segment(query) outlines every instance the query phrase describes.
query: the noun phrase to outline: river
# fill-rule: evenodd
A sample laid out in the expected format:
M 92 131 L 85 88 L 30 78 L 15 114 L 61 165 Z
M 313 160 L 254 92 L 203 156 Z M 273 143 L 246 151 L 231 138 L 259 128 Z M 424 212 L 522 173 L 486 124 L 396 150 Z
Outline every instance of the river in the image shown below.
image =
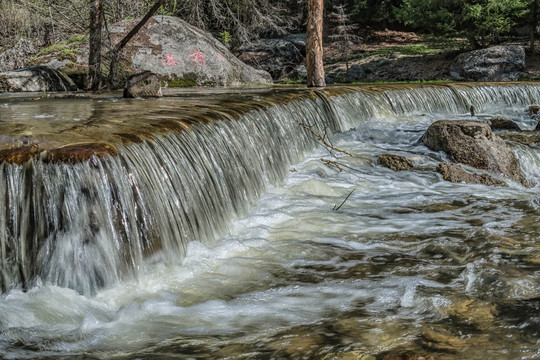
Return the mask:
M 353 91 L 333 96 L 284 101 L 242 114 L 235 119 L 197 124 L 180 133 L 158 134 L 140 143 L 118 145 L 118 154 L 77 164 L 47 163 L 31 159 L 31 166 L 1 164 L 3 193 L 0 199 L 7 208 L 0 213 L 3 271 L 7 289 L 0 297 L 0 359 L 385 359 L 540 359 L 540 193 L 540 147 L 509 142 L 533 187 L 527 188 L 508 180 L 509 188 L 447 182 L 433 169 L 448 156 L 430 150 L 418 141 L 429 125 L 438 119 L 471 119 L 467 108 L 474 103 L 478 121 L 502 114 L 518 123 L 522 129 L 532 130 L 537 123 L 524 110 L 540 98 L 540 85 L 488 86 L 427 87 Z M 90 111 L 80 108 L 141 104 L 139 111 L 150 122 L 153 109 L 167 109 L 167 117 L 191 97 L 184 94 L 157 100 L 74 100 L 26 113 L 32 102 L 0 98 L 0 115 L 11 114 L 10 122 L 24 122 L 16 116 L 77 122 Z M 406 156 L 414 162 L 416 170 L 395 172 L 377 164 L 376 157 L 388 153 Z M 25 258 L 23 243 L 38 250 Z M 224 97 L 228 95 L 198 94 L 196 99 Z M 76 116 L 65 112 L 69 106 L 77 107 Z M 15 265 L 31 259 L 28 269 Z M 32 192 L 31 203 L 21 193 Z M 325 139 L 326 145 L 318 143 L 317 134 Z M 265 95 L 249 95 L 250 101 Z

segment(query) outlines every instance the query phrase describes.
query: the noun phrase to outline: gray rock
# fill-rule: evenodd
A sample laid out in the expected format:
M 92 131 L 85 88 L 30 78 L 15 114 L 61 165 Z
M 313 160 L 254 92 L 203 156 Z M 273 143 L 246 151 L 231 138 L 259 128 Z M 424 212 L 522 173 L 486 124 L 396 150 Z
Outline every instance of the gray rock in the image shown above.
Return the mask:
M 161 82 L 158 76 L 148 71 L 143 72 L 132 75 L 127 79 L 126 84 L 123 95 L 124 98 L 141 98 L 158 97 L 162 97 Z
M 438 165 L 436 169 L 443 177 L 444 180 L 449 181 L 455 183 L 461 183 L 482 184 L 488 186 L 508 186 L 504 181 L 497 179 L 490 175 L 486 174 L 476 174 L 465 171 L 462 167 L 457 164 L 443 162 Z
M 284 37 L 283 36 L 283 40 L 288 41 L 294 44 L 304 57 L 305 57 L 306 53 L 306 34 L 304 33 L 302 34 L 291 34 Z
M 456 161 L 476 168 L 490 171 L 496 174 L 505 176 L 512 179 L 528 187 L 528 183 L 525 176 L 521 170 L 517 157 L 503 140 L 493 133 L 490 127 L 486 122 L 480 121 L 458 120 L 441 120 L 433 123 L 422 136 L 421 141 L 432 150 L 437 151 L 443 151 L 451 156 Z
M 307 69 L 305 65 L 300 65 L 296 67 L 295 68 L 288 76 L 289 78 L 296 79 L 304 79 L 304 81 L 307 77 Z
M 525 52 L 523 46 L 513 45 L 508 46 L 496 46 L 484 49 L 476 50 L 460 54 L 453 62 L 450 69 L 450 75 L 457 80 L 476 81 L 515 81 L 519 79 L 525 69 Z
M 292 73 L 297 66 L 303 63 L 304 57 L 301 50 L 293 42 L 283 39 L 263 39 L 248 48 L 240 50 L 239 59 L 250 65 L 264 70 L 270 73 L 273 79 L 279 79 Z
M 137 71 L 150 71 L 162 77 L 171 79 L 172 84 L 175 80 L 181 85 L 199 85 L 204 86 L 227 85 L 238 85 L 244 83 L 267 83 L 269 78 L 256 70 L 240 61 L 220 42 L 207 33 L 173 16 L 153 16 L 123 51 L 129 67 Z M 113 37 L 120 38 L 133 27 L 137 20 L 125 20 L 112 27 L 111 31 Z
M 21 68 L 25 66 L 25 60 L 32 55 L 36 54 L 36 50 L 32 43 L 28 40 L 24 38 L 20 38 L 16 44 L 12 47 L 0 53 L 0 72 L 12 70 Z
M 121 80 L 125 80 L 130 74 L 146 71 L 150 71 L 158 76 L 170 86 L 215 86 L 238 85 L 248 83 L 271 83 L 270 75 L 245 64 L 236 57 L 220 42 L 209 34 L 195 27 L 176 17 L 159 15 L 151 18 L 139 32 L 131 40 L 121 52 L 121 64 L 119 73 L 124 76 Z M 74 71 L 81 73 L 87 73 L 88 45 L 85 41 L 77 49 L 76 55 L 73 60 L 68 61 L 59 54 L 48 54 L 38 59 L 43 64 L 58 65 L 60 70 L 70 74 Z M 140 19 L 132 19 L 119 22 L 110 27 L 110 33 L 111 43 L 116 44 Z
M 12 71 L 8 71 L 0 73 L 0 92 L 44 92 L 67 91 L 78 91 L 77 87 L 70 78 L 61 72 L 44 66 L 35 66 Z
M 349 68 L 346 75 L 346 80 L 351 81 L 356 81 L 364 79 L 366 77 L 366 73 L 363 67 L 357 64 L 352 64 Z

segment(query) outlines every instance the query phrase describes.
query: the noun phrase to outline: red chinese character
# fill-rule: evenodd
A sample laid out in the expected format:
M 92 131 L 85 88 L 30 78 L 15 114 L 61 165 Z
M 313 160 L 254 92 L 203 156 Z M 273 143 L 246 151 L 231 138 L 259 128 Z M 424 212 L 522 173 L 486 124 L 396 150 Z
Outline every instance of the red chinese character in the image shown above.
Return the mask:
M 196 52 L 188 56 L 193 59 L 191 61 L 198 62 L 202 65 L 204 65 L 205 59 L 202 53 L 198 49 Z
M 223 61 L 224 59 L 220 54 L 214 51 L 212 51 L 212 53 L 215 57 L 217 59 L 220 61 Z
M 172 53 L 170 53 L 166 55 L 166 59 L 165 59 L 162 61 L 163 65 L 170 66 L 174 66 L 179 65 L 179 61 L 178 63 L 174 58 Z

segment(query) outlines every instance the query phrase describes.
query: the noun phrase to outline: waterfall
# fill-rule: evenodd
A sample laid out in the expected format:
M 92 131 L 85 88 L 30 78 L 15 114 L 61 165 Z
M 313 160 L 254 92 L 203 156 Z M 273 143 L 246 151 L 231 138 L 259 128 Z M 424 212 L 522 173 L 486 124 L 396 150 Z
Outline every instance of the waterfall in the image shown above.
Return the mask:
M 288 175 L 290 165 L 300 161 L 305 153 L 318 144 L 307 127 L 319 134 L 341 132 L 360 125 L 363 119 L 403 114 L 441 112 L 451 114 L 466 113 L 471 105 L 483 110 L 491 103 L 502 102 L 510 106 L 534 104 L 540 97 L 540 85 L 532 84 L 443 84 L 434 86 L 390 85 L 331 88 L 327 90 L 289 95 L 257 104 L 252 101 L 240 115 L 226 108 L 219 110 L 220 118 L 191 122 L 188 129 L 157 134 L 139 143 L 117 146 L 117 156 L 94 157 L 90 160 L 74 164 L 42 161 L 36 157 L 21 165 L 0 163 L 0 272 L 0 284 L 3 292 L 15 287 L 28 288 L 42 282 L 74 289 L 83 294 L 91 294 L 102 288 L 143 272 L 149 262 L 177 262 L 183 257 L 187 243 L 194 240 L 208 242 L 227 231 L 231 221 L 245 215 L 249 208 L 267 186 L 278 183 Z

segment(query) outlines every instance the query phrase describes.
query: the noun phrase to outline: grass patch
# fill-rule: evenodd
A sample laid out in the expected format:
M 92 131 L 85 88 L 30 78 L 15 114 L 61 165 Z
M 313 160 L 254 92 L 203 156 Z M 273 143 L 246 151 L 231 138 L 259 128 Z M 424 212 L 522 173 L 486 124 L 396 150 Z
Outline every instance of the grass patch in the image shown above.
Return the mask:
M 73 58 L 78 54 L 80 45 L 87 41 L 87 36 L 83 34 L 84 35 L 75 35 L 66 40 L 60 42 L 52 45 L 43 49 L 30 59 L 30 63 L 40 57 L 48 55 L 54 54 L 62 58 Z
M 421 44 L 416 45 L 394 46 L 380 48 L 370 53 L 370 55 L 379 55 L 388 56 L 394 53 L 398 53 L 406 55 L 416 55 L 431 54 L 439 52 L 442 49 L 439 47 L 429 46 Z

